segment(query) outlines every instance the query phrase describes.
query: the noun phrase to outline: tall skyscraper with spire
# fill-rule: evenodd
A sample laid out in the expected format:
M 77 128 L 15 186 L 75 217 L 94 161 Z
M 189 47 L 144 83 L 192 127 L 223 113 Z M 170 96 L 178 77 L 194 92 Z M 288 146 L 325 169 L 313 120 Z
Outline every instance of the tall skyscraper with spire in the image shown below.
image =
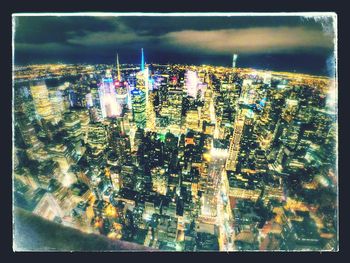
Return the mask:
M 122 81 L 121 74 L 119 59 L 119 56 L 117 52 L 116 63 L 116 68 L 117 72 L 116 73 L 116 80 L 114 83 L 115 90 L 116 94 L 116 99 L 118 106 L 121 110 L 119 116 L 119 117 L 123 115 L 123 110 L 125 106 L 130 105 L 131 105 L 131 95 L 129 89 L 128 83 L 126 81 Z
M 137 127 L 140 128 L 144 129 L 146 125 L 146 95 L 144 91 L 137 89 L 135 89 L 131 91 L 132 102 L 132 106 L 133 120 Z
M 117 52 L 116 64 L 117 68 L 117 79 L 120 83 L 121 79 L 120 66 L 119 61 L 119 57 Z
M 155 130 L 155 113 L 153 107 L 153 95 L 149 96 L 150 94 L 149 88 L 150 84 L 149 75 L 149 70 L 147 66 L 145 66 L 144 55 L 143 47 L 141 50 L 141 64 L 140 71 L 136 75 L 136 88 L 131 92 L 132 100 L 134 101 L 132 106 L 135 113 L 134 106 L 140 104 L 139 102 L 134 103 L 139 99 L 136 98 L 140 97 L 138 92 L 142 91 L 145 97 L 145 113 L 146 121 L 145 125 L 141 122 L 143 115 L 135 114 L 142 117 L 142 118 L 133 118 L 136 119 L 140 119 L 135 122 L 138 123 L 138 127 L 142 127 L 152 131 Z M 137 108 L 142 108 L 141 106 Z
M 141 70 L 136 75 L 137 82 L 136 84 L 136 88 L 145 92 L 146 94 L 146 101 L 148 101 L 149 83 L 149 74 L 148 67 L 145 67 L 144 56 L 144 52 L 142 47 L 141 52 Z
M 236 67 L 236 63 L 238 55 L 237 54 L 233 54 L 232 64 L 232 68 L 235 69 Z
M 141 68 L 140 66 L 141 70 L 142 72 L 145 68 L 144 55 L 144 53 L 143 48 L 141 48 Z

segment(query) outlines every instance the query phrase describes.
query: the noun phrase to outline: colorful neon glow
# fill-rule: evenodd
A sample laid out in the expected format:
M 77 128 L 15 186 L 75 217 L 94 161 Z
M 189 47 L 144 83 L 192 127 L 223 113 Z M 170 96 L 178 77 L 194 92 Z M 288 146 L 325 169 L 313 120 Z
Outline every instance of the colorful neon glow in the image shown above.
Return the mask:
M 266 98 L 264 97 L 260 102 L 260 106 L 262 106 L 263 107 L 266 103 Z
M 107 117 L 111 118 L 112 117 L 117 117 L 121 115 L 122 111 L 122 109 L 121 105 L 117 102 L 115 89 L 114 85 L 113 80 L 112 78 L 102 78 L 102 83 L 99 88 L 99 93 L 102 116 L 105 118 Z
M 199 81 L 198 78 L 197 72 L 188 70 L 186 73 L 186 80 L 185 84 L 187 92 L 188 95 L 194 98 L 196 98 L 197 94 Z
M 141 70 L 142 72 L 145 68 L 144 55 L 143 48 L 141 48 Z

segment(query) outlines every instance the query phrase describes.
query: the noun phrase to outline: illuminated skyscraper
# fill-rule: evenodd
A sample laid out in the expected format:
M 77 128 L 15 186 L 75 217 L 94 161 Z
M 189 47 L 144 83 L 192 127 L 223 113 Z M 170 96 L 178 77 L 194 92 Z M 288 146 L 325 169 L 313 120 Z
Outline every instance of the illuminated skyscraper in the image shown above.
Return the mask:
M 66 112 L 64 115 L 64 127 L 67 133 L 67 138 L 72 145 L 74 145 L 74 147 L 78 155 L 81 155 L 82 148 L 81 150 L 82 143 L 81 142 L 83 138 L 81 123 L 79 117 L 77 113 L 70 111 L 72 112 Z
M 88 162 L 90 162 L 94 165 L 99 166 L 104 162 L 106 161 L 105 158 L 104 152 L 108 144 L 107 138 L 107 132 L 105 126 L 101 123 L 96 122 L 98 123 L 90 123 L 88 133 L 88 138 L 87 142 L 88 146 L 87 150 L 88 154 L 87 158 Z
M 71 139 L 76 140 L 81 140 L 81 136 L 82 134 L 81 130 L 81 126 L 79 118 L 76 112 L 70 111 L 71 112 L 66 112 L 64 115 L 64 125 L 68 135 Z
M 188 110 L 186 116 L 186 126 L 187 128 L 195 131 L 202 132 L 202 130 L 200 126 L 200 118 L 201 120 L 200 113 L 201 113 L 200 110 L 196 109 L 192 109 L 194 110 Z
M 36 111 L 40 118 L 44 119 L 47 121 L 54 121 L 54 117 L 51 103 L 49 99 L 49 95 L 48 90 L 45 84 L 46 83 L 34 83 L 36 84 L 32 84 L 30 88 L 34 103 Z
M 167 117 L 170 125 L 176 125 L 180 126 L 181 125 L 182 101 L 183 95 L 183 91 L 181 87 L 173 85 L 170 85 L 168 89 L 168 99 L 163 103 L 161 111 L 161 115 Z
M 148 97 L 148 86 L 149 82 L 148 77 L 149 72 L 148 71 L 148 67 L 145 67 L 143 49 L 141 49 L 141 64 L 140 71 L 136 73 L 136 88 L 141 91 L 145 92 L 146 98 Z
M 100 123 L 90 123 L 88 131 L 88 144 L 90 147 L 100 151 L 103 151 L 107 146 L 107 134 L 106 129 L 104 125 Z
M 121 115 L 122 109 L 118 103 L 117 103 L 115 87 L 111 75 L 110 71 L 108 71 L 105 78 L 102 79 L 102 82 L 99 88 L 99 92 L 100 104 L 102 115 L 105 119 L 107 117 L 109 118 L 113 118 Z
M 90 120 L 89 116 L 89 112 L 87 111 L 80 111 L 78 115 L 80 120 L 82 136 L 82 138 L 84 141 L 85 142 L 87 141 L 88 129 Z
M 251 79 L 244 79 L 242 84 L 242 88 L 241 93 L 239 100 L 239 103 L 246 104 L 251 104 L 254 98 L 255 98 L 255 94 L 253 82 Z
M 236 63 L 238 55 L 237 54 L 233 54 L 232 64 L 232 68 L 235 69 L 236 67 Z
M 58 121 L 62 119 L 62 114 L 64 113 L 65 109 L 63 96 L 62 91 L 58 90 L 51 90 L 53 91 L 49 91 L 49 99 L 51 103 L 53 112 L 54 119 Z
M 121 81 L 121 75 L 120 70 L 119 57 L 117 52 L 117 57 L 116 61 L 117 67 L 117 80 L 120 81 Z
M 145 68 L 145 64 L 144 57 L 143 47 L 141 50 L 141 67 L 140 68 L 142 72 Z
M 132 105 L 133 119 L 137 126 L 137 127 L 141 128 L 145 128 L 146 122 L 146 96 L 145 92 L 142 91 L 137 89 L 134 89 L 131 93 L 132 101 Z
M 117 81 L 114 83 L 115 87 L 115 95 L 117 104 L 117 108 L 118 108 L 120 113 L 119 113 L 118 117 L 120 117 L 123 113 L 123 108 L 128 105 L 128 101 L 130 98 L 129 94 L 128 93 L 128 87 L 124 84 L 127 84 L 120 81 Z
M 122 81 L 120 70 L 119 57 L 117 53 L 117 77 L 114 82 L 115 92 L 116 100 L 118 105 L 117 108 L 119 109 L 120 113 L 118 116 L 119 118 L 123 113 L 123 108 L 126 106 L 128 106 L 130 100 L 129 87 L 127 82 L 126 81 Z
M 117 163 L 119 164 L 123 164 L 128 161 L 129 161 L 131 148 L 130 141 L 128 136 L 122 134 L 116 130 L 113 130 L 110 135 L 109 138 L 109 144 L 115 154 L 117 158 Z
M 206 90 L 207 86 L 207 84 L 206 83 L 202 83 L 198 74 L 198 72 L 189 70 L 185 73 L 185 88 L 187 92 L 187 95 L 191 97 L 197 99 L 195 98 L 203 99 L 205 90 Z M 204 77 L 201 78 L 204 80 Z
M 148 101 L 146 101 L 146 129 L 151 131 L 155 131 L 156 127 L 156 114 L 155 114 L 153 102 L 154 98 L 154 94 L 152 92 L 148 97 L 147 95 Z
M 15 128 L 18 127 L 18 134 L 22 139 L 26 147 L 28 147 L 34 150 L 38 150 L 39 148 L 43 147 L 43 143 L 39 140 L 38 140 L 34 127 L 31 123 L 29 119 L 24 113 L 20 112 L 19 112 L 15 114 Z
M 144 121 L 140 121 L 143 119 L 143 114 L 139 115 L 138 113 L 134 114 L 134 102 L 132 102 L 133 104 L 133 110 L 134 122 L 135 120 L 135 115 L 138 120 L 135 124 L 139 127 L 147 128 L 149 130 L 154 131 L 155 127 L 155 113 L 153 107 L 153 95 L 149 96 L 149 89 L 150 85 L 149 74 L 149 68 L 145 66 L 143 49 L 141 49 L 141 71 L 136 74 L 136 89 L 144 94 L 145 114 L 144 113 L 146 120 L 145 125 L 141 124 Z M 134 89 L 131 93 L 132 101 L 136 94 L 136 97 L 139 97 L 139 95 L 134 93 Z M 139 108 L 137 111 L 141 110 L 140 109 L 139 106 L 135 106 Z M 139 105 L 139 102 L 136 102 L 136 105 Z M 137 118 L 141 116 L 141 119 Z M 138 100 L 138 98 L 135 98 L 134 99 Z
M 186 73 L 185 78 L 185 84 L 186 90 L 188 95 L 194 98 L 196 98 L 198 90 L 198 86 L 199 82 L 197 72 L 188 70 Z

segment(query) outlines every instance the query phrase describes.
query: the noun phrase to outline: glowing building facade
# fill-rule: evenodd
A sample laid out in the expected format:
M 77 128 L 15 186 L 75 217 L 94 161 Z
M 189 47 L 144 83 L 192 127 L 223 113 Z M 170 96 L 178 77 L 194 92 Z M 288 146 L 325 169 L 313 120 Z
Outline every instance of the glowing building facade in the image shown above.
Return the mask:
M 232 68 L 235 69 L 236 67 L 236 63 L 238 56 L 237 54 L 233 54 L 232 64 Z
M 201 132 L 200 119 L 200 111 L 196 109 L 192 110 L 188 110 L 186 116 L 186 127 L 189 129 L 196 131 Z
M 148 93 L 152 84 L 149 77 L 149 68 L 145 65 L 143 49 L 141 49 L 141 63 L 140 70 L 136 75 L 136 88 L 131 92 L 131 96 L 133 112 L 133 117 L 137 127 L 144 128 L 148 130 L 155 131 L 155 114 L 153 104 L 153 95 Z M 136 110 L 134 109 L 135 105 L 137 108 Z M 145 117 L 145 124 L 143 124 L 144 120 Z
M 190 96 L 194 98 L 196 98 L 198 90 L 198 86 L 199 82 L 197 72 L 188 70 L 185 75 L 185 85 L 188 96 Z
M 37 114 L 38 116 L 39 114 L 40 118 L 44 119 L 47 121 L 54 121 L 54 117 L 51 103 L 49 99 L 49 93 L 45 83 L 34 83 L 36 84 L 32 84 L 30 88 L 34 103 Z
M 161 115 L 167 117 L 170 125 L 176 125 L 180 126 L 181 124 L 182 114 L 181 116 L 182 110 L 182 104 L 183 92 L 181 87 L 172 85 L 168 87 L 168 100 L 164 102 L 161 111 Z
M 93 165 L 100 166 L 105 160 L 104 152 L 107 147 L 108 143 L 108 135 L 106 129 L 106 128 L 102 123 L 96 122 L 98 123 L 90 123 L 88 130 L 87 149 L 88 154 L 87 159 L 89 163 L 90 161 Z
M 16 123 L 15 128 L 18 127 L 18 131 L 22 138 L 25 145 L 29 147 L 35 151 L 43 147 L 43 144 L 37 137 L 34 126 L 31 123 L 28 117 L 23 113 L 18 113 L 15 115 L 15 119 Z
M 121 115 L 122 111 L 121 105 L 117 102 L 116 92 L 113 80 L 111 76 L 110 72 L 107 72 L 106 76 L 107 77 L 102 79 L 102 82 L 99 88 L 100 108 L 101 106 L 102 117 L 104 118 L 109 117 L 107 118 L 112 118 L 117 117 Z
M 117 53 L 116 66 L 116 78 L 114 82 L 116 100 L 117 102 L 117 108 L 118 108 L 120 112 L 118 116 L 120 116 L 123 114 L 123 110 L 126 106 L 129 108 L 130 101 L 130 97 L 129 86 L 127 82 L 122 80 L 118 54 Z
M 148 68 L 147 68 L 142 71 L 138 72 L 136 75 L 136 85 L 137 89 L 138 89 L 146 93 L 147 97 L 149 85 L 148 76 L 149 75 Z
M 51 90 L 53 91 L 49 91 L 49 100 L 50 100 L 53 112 L 53 115 L 54 119 L 58 121 L 62 119 L 62 114 L 65 112 L 66 108 L 64 104 L 64 101 L 62 91 L 58 90 Z
M 137 89 L 134 89 L 131 93 L 132 105 L 133 119 L 137 127 L 141 128 L 145 128 L 146 122 L 146 96 L 145 92 L 142 91 Z
M 116 98 L 117 106 L 120 112 L 118 116 L 121 116 L 123 112 L 123 108 L 128 105 L 128 100 L 130 99 L 129 97 L 127 83 L 125 82 L 117 81 L 114 83 L 115 87 L 115 94 Z
M 199 96 L 200 99 L 203 99 L 205 91 L 207 87 L 207 85 L 206 83 L 202 83 L 199 76 L 197 72 L 195 71 L 188 70 L 185 74 L 185 88 L 187 92 L 187 95 L 193 98 L 197 98 Z

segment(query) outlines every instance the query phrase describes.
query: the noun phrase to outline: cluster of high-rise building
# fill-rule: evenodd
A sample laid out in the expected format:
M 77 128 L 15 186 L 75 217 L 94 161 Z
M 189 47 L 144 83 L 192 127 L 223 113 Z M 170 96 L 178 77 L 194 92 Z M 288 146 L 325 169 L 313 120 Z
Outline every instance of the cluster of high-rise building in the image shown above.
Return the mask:
M 337 118 L 334 101 L 329 99 L 335 84 L 329 78 L 295 74 L 236 68 L 237 55 L 233 55 L 232 68 L 205 66 L 164 65 L 147 64 L 141 51 L 141 65 L 120 65 L 118 54 L 115 65 L 61 66 L 54 77 L 40 75 L 40 79 L 27 76 L 34 76 L 35 66 L 15 76 L 13 114 L 14 138 L 13 159 L 14 205 L 30 211 L 49 220 L 90 233 L 98 233 L 113 239 L 126 240 L 157 249 L 179 251 L 282 250 L 335 250 L 338 244 L 337 215 Z

